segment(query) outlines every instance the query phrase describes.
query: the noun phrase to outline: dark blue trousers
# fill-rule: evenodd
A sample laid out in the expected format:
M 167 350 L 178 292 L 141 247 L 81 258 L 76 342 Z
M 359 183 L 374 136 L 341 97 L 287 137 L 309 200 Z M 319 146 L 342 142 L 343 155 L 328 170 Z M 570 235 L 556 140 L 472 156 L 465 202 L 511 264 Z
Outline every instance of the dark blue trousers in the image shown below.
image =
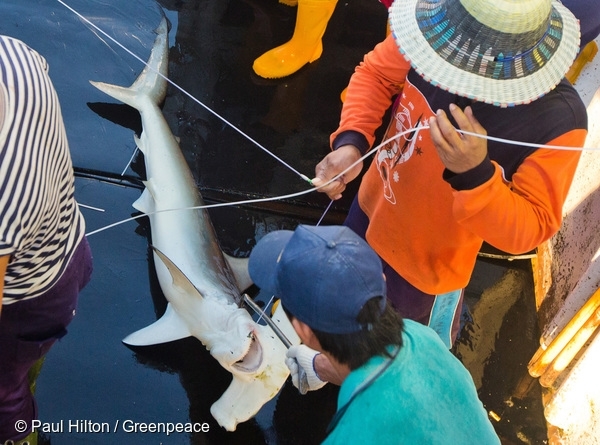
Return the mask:
M 39 297 L 3 306 L 0 318 L 0 444 L 9 439 L 19 440 L 27 436 L 31 430 L 19 433 L 15 429 L 15 422 L 19 420 L 26 421 L 29 429 L 33 419 L 37 418 L 37 407 L 29 386 L 28 373 L 30 368 L 47 353 L 53 344 L 67 333 L 67 327 L 75 315 L 79 291 L 89 282 L 92 271 L 92 258 L 90 248 L 85 236 L 78 246 L 67 268 L 57 283 L 47 292 Z

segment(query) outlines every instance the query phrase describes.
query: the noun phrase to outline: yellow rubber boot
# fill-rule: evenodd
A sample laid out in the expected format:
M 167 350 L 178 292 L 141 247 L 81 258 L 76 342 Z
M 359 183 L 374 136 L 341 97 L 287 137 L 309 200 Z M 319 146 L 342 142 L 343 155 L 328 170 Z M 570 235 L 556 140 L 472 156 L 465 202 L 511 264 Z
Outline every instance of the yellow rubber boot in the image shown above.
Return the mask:
M 592 61 L 596 55 L 598 51 L 598 47 L 596 41 L 591 41 L 581 50 L 568 72 L 567 71 L 566 77 L 570 82 L 571 84 L 575 84 L 582 70 L 587 63 Z
M 322 55 L 322 38 L 335 7 L 337 0 L 298 0 L 298 7 L 295 28 L 293 37 L 286 43 L 268 51 L 254 61 L 253 68 L 257 75 L 266 78 L 279 78 L 289 76 L 307 64 L 316 60 Z

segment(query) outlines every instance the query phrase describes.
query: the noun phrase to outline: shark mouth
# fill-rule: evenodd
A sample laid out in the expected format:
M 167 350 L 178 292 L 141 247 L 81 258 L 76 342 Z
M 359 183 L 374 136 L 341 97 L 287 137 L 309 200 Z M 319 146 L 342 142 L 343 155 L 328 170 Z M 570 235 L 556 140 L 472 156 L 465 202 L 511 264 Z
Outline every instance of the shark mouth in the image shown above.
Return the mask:
M 263 349 L 261 344 L 256 335 L 254 330 L 247 335 L 250 340 L 245 355 L 239 360 L 232 365 L 237 370 L 244 373 L 255 373 L 259 369 L 263 362 Z

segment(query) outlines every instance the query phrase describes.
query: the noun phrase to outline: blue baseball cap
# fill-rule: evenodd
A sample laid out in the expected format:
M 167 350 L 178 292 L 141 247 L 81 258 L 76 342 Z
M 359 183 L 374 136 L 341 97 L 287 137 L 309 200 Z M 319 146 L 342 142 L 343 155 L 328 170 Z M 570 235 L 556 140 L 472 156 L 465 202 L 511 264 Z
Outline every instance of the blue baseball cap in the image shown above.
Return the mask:
M 380 307 L 382 313 L 386 304 L 386 285 L 380 258 L 362 238 L 346 226 L 317 226 L 299 225 L 294 231 L 282 230 L 269 233 L 260 240 L 251 252 L 249 260 L 249 274 L 256 285 L 262 290 L 278 297 L 286 309 L 297 318 L 312 328 L 325 333 L 342 334 L 357 332 L 368 327 L 357 322 L 357 317 L 366 302 L 372 298 L 381 296 Z

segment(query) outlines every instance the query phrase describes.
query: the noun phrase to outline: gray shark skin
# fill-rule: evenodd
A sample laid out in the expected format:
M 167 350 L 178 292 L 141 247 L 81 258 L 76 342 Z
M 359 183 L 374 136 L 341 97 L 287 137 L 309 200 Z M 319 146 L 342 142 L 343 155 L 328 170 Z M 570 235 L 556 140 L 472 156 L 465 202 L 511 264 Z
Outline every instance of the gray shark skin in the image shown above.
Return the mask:
M 91 81 L 94 86 L 110 96 L 137 109 L 141 115 L 143 132 L 135 142 L 144 155 L 147 178 L 142 196 L 132 205 L 139 211 L 149 215 L 156 271 L 161 288 L 168 302 L 165 314 L 153 324 L 126 337 L 122 342 L 135 346 L 158 344 L 191 336 L 198 338 L 221 365 L 232 374 L 232 382 L 221 398 L 211 406 L 211 413 L 220 425 L 229 431 L 235 430 L 237 424 L 254 416 L 262 406 L 276 395 L 290 374 L 284 362 L 286 349 L 270 328 L 256 323 L 245 309 L 239 307 L 241 298 L 240 291 L 250 284 L 243 261 L 227 261 L 219 246 L 207 209 L 188 210 L 204 204 L 195 182 L 178 144 L 158 106 L 164 99 L 167 89 L 168 45 L 168 22 L 164 17 L 156 31 L 157 35 L 146 68 L 129 88 Z M 241 270 L 232 270 L 237 264 Z

